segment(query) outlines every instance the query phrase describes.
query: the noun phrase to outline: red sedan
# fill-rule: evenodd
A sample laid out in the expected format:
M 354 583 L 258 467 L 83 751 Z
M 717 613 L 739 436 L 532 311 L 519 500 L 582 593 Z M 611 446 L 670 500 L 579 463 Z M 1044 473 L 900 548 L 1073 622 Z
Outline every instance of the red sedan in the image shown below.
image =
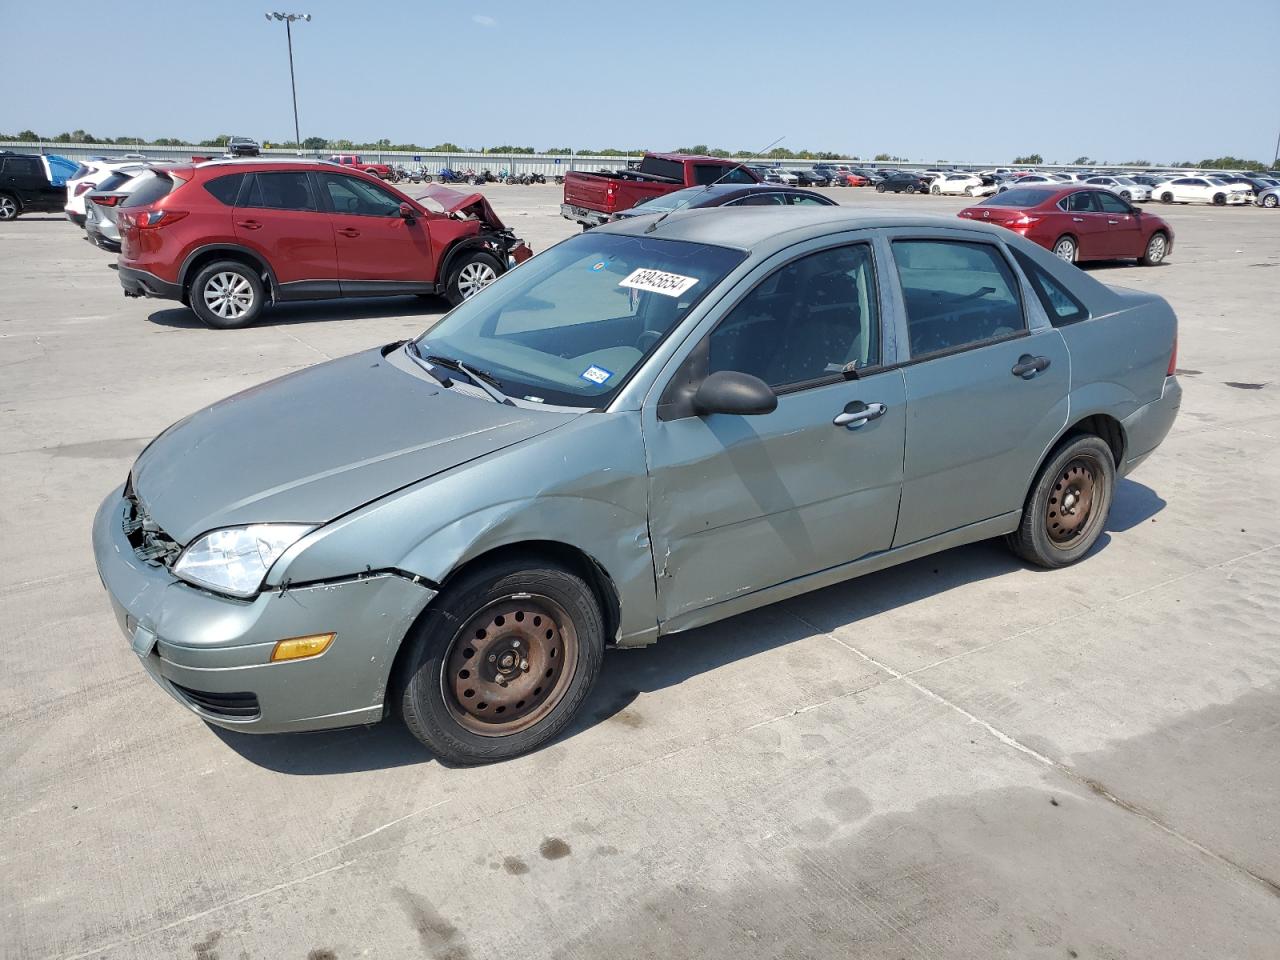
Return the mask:
M 1133 258 L 1145 265 L 1160 264 L 1173 250 L 1174 233 L 1168 223 L 1158 216 L 1138 209 L 1108 190 L 1081 184 L 1067 186 L 1043 185 L 1016 186 L 961 211 L 959 217 L 998 224 L 1024 236 L 1069 262 Z

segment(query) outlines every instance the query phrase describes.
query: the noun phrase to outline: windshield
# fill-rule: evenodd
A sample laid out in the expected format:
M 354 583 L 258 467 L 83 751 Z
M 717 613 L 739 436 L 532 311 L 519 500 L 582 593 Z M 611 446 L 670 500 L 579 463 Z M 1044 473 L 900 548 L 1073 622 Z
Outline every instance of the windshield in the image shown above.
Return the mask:
M 724 276 L 746 257 L 741 250 L 641 236 L 611 235 L 593 231 L 555 245 L 457 307 L 416 342 L 418 354 L 458 360 L 497 379 L 496 386 L 512 398 L 566 406 L 597 408 L 606 405 L 650 352 Z

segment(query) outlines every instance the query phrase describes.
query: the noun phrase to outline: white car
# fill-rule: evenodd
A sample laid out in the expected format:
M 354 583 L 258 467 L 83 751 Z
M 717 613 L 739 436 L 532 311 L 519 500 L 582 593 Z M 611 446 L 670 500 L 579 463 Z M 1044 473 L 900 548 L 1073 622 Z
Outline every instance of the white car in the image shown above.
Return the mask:
M 998 192 L 1004 192 L 1013 187 L 1020 187 L 1035 184 L 1061 185 L 1064 181 L 1047 174 L 1031 173 L 1013 180 L 1008 180 L 999 185 Z
M 1105 187 L 1126 200 L 1135 202 L 1148 201 L 1151 197 L 1151 188 L 1137 182 L 1126 176 L 1113 176 L 1107 175 L 1088 178 L 1084 183 Z
M 773 168 L 768 171 L 765 179 L 769 182 L 780 183 L 793 186 L 798 184 L 798 177 L 793 173 L 787 170 L 779 168 Z
M 948 173 L 935 178 L 930 185 L 930 192 L 935 195 L 961 195 L 974 196 L 973 190 L 983 185 L 983 178 L 967 173 Z
M 66 183 L 67 199 L 64 209 L 67 218 L 83 228 L 86 218 L 86 211 L 84 194 L 94 189 L 110 174 L 117 171 L 138 173 L 148 165 L 135 159 L 128 160 L 101 160 L 83 161 Z
M 1254 197 L 1254 191 L 1247 185 L 1230 183 L 1219 178 L 1208 176 L 1177 177 L 1160 185 L 1153 189 L 1153 197 L 1161 202 L 1200 203 L 1219 205 L 1252 204 Z

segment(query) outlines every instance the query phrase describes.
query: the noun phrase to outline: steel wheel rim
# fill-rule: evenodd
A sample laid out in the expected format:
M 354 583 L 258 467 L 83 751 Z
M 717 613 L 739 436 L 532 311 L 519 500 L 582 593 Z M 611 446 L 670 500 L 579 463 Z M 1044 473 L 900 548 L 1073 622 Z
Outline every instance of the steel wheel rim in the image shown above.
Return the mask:
M 1051 544 L 1058 549 L 1070 549 L 1088 535 L 1095 525 L 1097 515 L 1093 509 L 1104 483 L 1099 465 L 1093 457 L 1083 455 L 1074 458 L 1065 465 L 1056 479 L 1045 509 L 1045 529 Z
M 207 308 L 222 319 L 239 319 L 246 315 L 252 306 L 254 295 L 252 287 L 247 278 L 240 274 L 228 271 L 216 274 L 205 284 L 202 296 Z
M 495 281 L 498 274 L 488 263 L 474 262 L 465 265 L 459 272 L 458 289 L 464 300 L 468 299 Z
M 1070 262 L 1074 261 L 1075 251 L 1075 246 L 1074 242 L 1068 239 L 1063 239 L 1055 246 L 1054 251 L 1055 256 L 1066 261 Z
M 0 197 L 0 217 L 7 219 L 11 218 L 16 212 L 16 204 L 11 198 L 7 197 Z
M 474 615 L 456 635 L 444 662 L 441 683 L 443 699 L 453 719 L 470 732 L 487 737 L 507 736 L 524 731 L 545 719 L 564 697 L 577 670 L 579 648 L 575 626 L 564 608 L 544 595 L 519 594 L 493 601 Z
M 1166 244 L 1163 236 L 1157 235 L 1150 240 L 1148 251 L 1148 259 L 1152 262 L 1158 262 L 1162 260 L 1166 251 Z

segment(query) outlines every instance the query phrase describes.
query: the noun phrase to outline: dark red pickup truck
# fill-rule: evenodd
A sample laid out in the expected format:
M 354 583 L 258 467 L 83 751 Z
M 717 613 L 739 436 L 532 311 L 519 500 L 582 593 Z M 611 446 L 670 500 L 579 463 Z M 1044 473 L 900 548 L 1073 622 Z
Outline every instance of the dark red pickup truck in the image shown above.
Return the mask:
M 352 154 L 335 154 L 328 157 L 330 162 L 360 170 L 368 174 L 384 180 L 391 179 L 391 169 L 389 165 L 378 163 L 363 161 L 361 156 Z
M 681 154 L 646 153 L 637 167 L 609 172 L 570 172 L 565 178 L 561 215 L 588 228 L 608 221 L 614 212 L 630 208 L 654 197 L 688 187 L 716 183 L 757 183 L 760 179 L 741 162 L 705 156 Z

